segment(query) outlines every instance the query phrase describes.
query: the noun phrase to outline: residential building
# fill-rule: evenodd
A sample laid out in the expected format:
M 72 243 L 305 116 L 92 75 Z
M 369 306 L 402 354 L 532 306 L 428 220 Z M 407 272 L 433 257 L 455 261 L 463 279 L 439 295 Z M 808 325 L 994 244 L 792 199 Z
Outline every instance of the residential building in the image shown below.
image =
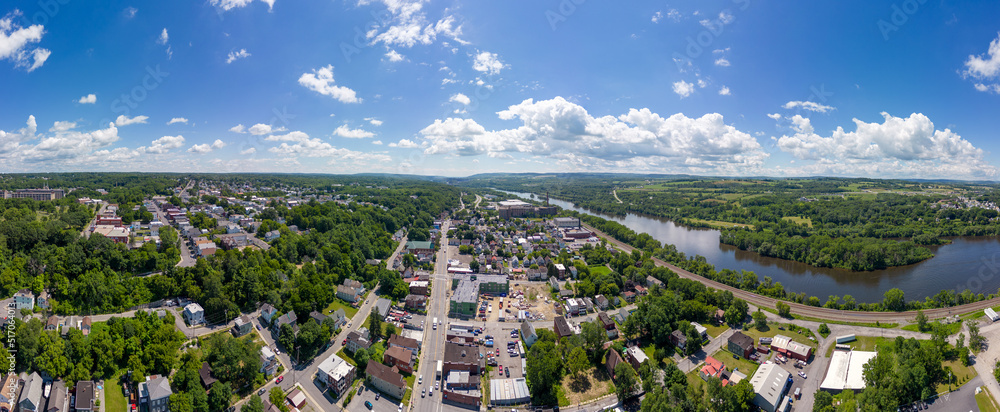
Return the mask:
M 685 334 L 679 330 L 674 330 L 670 335 L 668 339 L 672 344 L 681 349 L 686 348 L 687 338 Z
M 45 409 L 46 412 L 69 412 L 70 409 L 68 391 L 63 380 L 55 380 L 52 384 L 47 405 Z M 10 411 L 9 405 L 5 408 L 1 402 L 0 404 L 0 412 Z M 8 389 L 7 385 L 3 387 Z M 6 392 L 11 391 L 7 389 Z
M 352 303 L 356 303 L 361 295 L 361 291 L 359 289 L 344 285 L 338 285 L 336 296 L 344 301 Z
M 728 338 L 727 345 L 727 349 L 731 352 L 744 358 L 749 358 L 750 354 L 755 351 L 753 338 L 750 337 L 740 332 L 736 332 Z
M 608 352 L 605 364 L 608 373 L 613 379 L 615 376 L 615 367 L 619 364 L 625 361 L 617 351 L 612 348 Z
M 290 311 L 285 314 L 280 316 L 272 322 L 272 332 L 275 334 L 280 334 L 282 325 L 289 324 L 296 333 L 298 329 L 297 322 L 297 316 L 294 311 Z
M 705 359 L 705 364 L 699 371 L 699 375 L 703 380 L 707 381 L 709 377 L 713 377 L 720 378 L 721 373 L 725 371 L 725 365 L 720 361 L 710 356 Z
M 770 349 L 775 350 L 784 355 L 798 360 L 807 361 L 812 353 L 812 348 L 803 344 L 791 340 L 791 338 L 783 335 L 775 335 L 772 340 Z
M 406 296 L 405 301 L 405 308 L 413 310 L 426 310 L 427 297 L 420 295 L 415 295 L 411 294 Z
M 239 337 L 244 335 L 252 331 L 253 327 L 252 323 L 248 315 L 243 315 L 235 320 L 235 323 L 232 329 L 233 336 Z
M 393 335 L 388 341 L 389 347 L 398 347 L 410 350 L 414 356 L 418 353 L 420 346 L 419 342 L 417 340 L 397 335 Z
M 611 318 L 606 312 L 600 312 L 598 315 L 598 320 L 605 330 L 607 335 L 609 339 L 615 339 L 618 335 L 618 331 L 615 323 Z
M 85 316 L 82 320 L 80 325 L 81 325 L 80 329 L 84 337 L 88 336 L 91 330 L 92 326 L 92 320 L 90 316 Z
M 287 395 L 286 396 L 286 402 L 292 406 L 297 409 L 302 407 L 306 400 L 306 396 L 300 389 L 296 388 Z
M 268 323 L 270 323 L 273 317 L 273 316 L 277 314 L 277 309 L 270 304 L 266 303 L 261 306 L 261 312 L 260 317 L 264 319 Z
M 760 366 L 751 378 L 750 382 L 754 389 L 755 395 L 753 403 L 766 412 L 775 412 L 786 393 L 791 381 L 791 374 L 776 364 L 772 363 L 768 363 Z
M 148 377 L 146 381 L 139 384 L 139 389 L 140 403 L 146 403 L 149 412 L 169 412 L 169 398 L 172 394 L 172 392 L 168 378 L 163 376 Z
M 267 376 L 274 374 L 277 369 L 278 363 L 275 352 L 270 347 L 266 346 L 262 346 L 260 350 L 261 366 L 261 373 Z
M 197 325 L 205 323 L 204 311 L 200 304 L 196 303 L 191 303 L 184 307 L 183 316 L 189 325 Z
M 44 329 L 53 331 L 58 329 L 59 325 L 59 320 L 57 316 L 56 315 L 52 315 L 47 318 L 46 324 Z
M 554 319 L 554 330 L 556 335 L 558 339 L 565 337 L 574 335 L 574 330 L 569 324 L 565 317 L 561 316 L 556 316 Z
M 610 302 L 609 301 L 605 296 L 601 295 L 595 295 L 594 299 L 596 306 L 602 310 L 604 310 L 608 308 Z
M 277 230 L 273 230 L 265 233 L 264 239 L 267 243 L 268 242 L 278 239 L 280 236 L 280 232 Z
M 90 412 L 95 410 L 95 385 L 93 381 L 81 381 L 76 383 L 76 395 L 74 407 L 78 412 Z M 157 412 L 152 410 L 149 412 Z
M 409 283 L 409 290 L 411 294 L 420 295 L 428 295 L 429 287 L 429 281 L 414 281 Z
M 202 384 L 205 388 L 211 388 L 218 380 L 212 376 L 212 371 L 211 367 L 208 362 L 204 362 L 199 370 L 199 377 Z
M 322 362 L 319 367 L 318 374 L 318 379 L 328 386 L 338 399 L 346 390 L 348 390 L 356 372 L 355 367 L 335 354 L 333 354 Z
M 399 374 L 396 368 L 383 365 L 373 360 L 369 360 L 366 369 L 368 380 L 374 387 L 391 397 L 398 399 L 402 399 L 405 393 L 407 387 L 406 382 L 403 376 Z
M 33 310 L 35 305 L 35 295 L 28 289 L 22 289 L 14 294 L 13 298 L 15 307 L 18 311 L 24 309 Z
M 41 412 L 44 406 L 43 391 L 44 382 L 40 375 L 36 372 L 32 372 L 23 384 L 18 403 L 19 412 Z
M 526 346 L 526 348 L 529 348 L 537 341 L 538 337 L 534 327 L 531 322 L 524 320 L 520 326 L 521 336 L 522 340 Z
M 329 317 L 317 311 L 312 311 L 309 316 L 319 325 L 322 326 L 322 325 L 326 319 L 329 319 Z
M 396 367 L 400 370 L 410 373 L 413 373 L 413 353 L 411 350 L 398 346 L 392 346 L 385 350 L 383 358 L 383 362 Z
M 641 364 L 649 359 L 648 357 L 642 349 L 637 346 L 632 346 L 625 349 L 625 357 L 628 362 L 632 365 L 634 369 L 638 371 Z
M 348 320 L 345 310 L 341 308 L 339 309 L 329 316 L 333 321 L 336 328 L 340 328 L 347 324 Z
M 346 348 L 349 352 L 353 353 L 360 349 L 367 349 L 371 346 L 366 329 L 364 334 L 359 330 L 350 332 L 347 337 L 347 343 Z
M 696 331 L 699 334 L 703 340 L 709 338 L 707 331 L 707 328 L 695 322 L 690 322 L 690 324 Z
M 0 412 L 4 411 L 9 412 L 13 412 L 16 399 L 16 395 L 10 388 L 14 388 L 18 383 L 19 377 L 13 373 L 8 373 L 0 383 L 0 388 L 5 388 L 0 390 Z

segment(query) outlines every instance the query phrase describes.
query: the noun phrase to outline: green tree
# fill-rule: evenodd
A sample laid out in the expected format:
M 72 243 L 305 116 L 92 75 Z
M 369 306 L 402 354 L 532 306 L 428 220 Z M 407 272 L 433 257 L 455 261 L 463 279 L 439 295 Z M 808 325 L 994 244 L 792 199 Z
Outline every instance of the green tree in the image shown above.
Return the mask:
M 169 410 L 173 412 L 194 412 L 193 401 L 191 395 L 184 393 L 176 393 L 171 395 L 170 396 L 168 402 Z
M 896 287 L 885 292 L 882 304 L 886 310 L 895 311 L 900 311 L 905 310 L 906 306 L 904 292 Z
M 586 352 L 582 347 L 575 347 L 570 353 L 567 360 L 567 365 L 569 369 L 578 379 L 582 377 L 583 372 L 590 368 L 590 364 Z
M 214 384 L 210 393 L 209 394 L 209 407 L 211 411 L 220 412 L 225 410 L 230 406 L 232 393 L 230 383 L 221 381 Z
M 255 394 L 250 397 L 245 404 L 240 407 L 240 412 L 263 412 L 263 403 L 261 399 L 258 395 Z
M 372 342 L 375 342 L 382 338 L 383 331 L 384 329 L 382 325 L 383 322 L 379 315 L 373 310 L 369 317 L 368 327 Z
M 916 319 L 918 330 L 922 332 L 926 331 L 927 329 L 928 318 L 921 309 L 917 311 Z
M 623 402 L 631 397 L 635 392 L 635 388 L 637 381 L 636 373 L 632 366 L 626 362 L 620 362 L 614 369 L 614 381 L 616 389 L 616 394 L 620 402 Z
M 833 396 L 829 392 L 823 391 L 817 391 L 815 395 L 813 407 L 813 412 L 834 412 L 835 410 L 833 406 Z
M 779 316 L 787 318 L 791 318 L 790 307 L 787 303 L 780 301 L 776 302 L 776 307 Z
M 733 325 L 739 325 L 743 323 L 748 314 L 748 306 L 746 302 L 741 299 L 734 299 L 729 308 L 725 311 L 724 316 L 726 323 Z
M 753 316 L 754 324 L 756 329 L 762 331 L 767 329 L 767 320 L 766 316 L 762 311 L 758 309 L 757 311 L 753 313 L 752 318 Z
M 977 321 L 973 319 L 966 320 L 966 325 L 969 331 L 969 349 L 975 352 L 978 352 L 982 349 L 983 345 L 986 341 L 985 337 L 980 334 L 980 330 Z
M 818 332 L 824 337 L 828 336 L 829 335 L 831 331 L 826 323 L 821 323 L 818 328 Z
M 595 356 L 600 356 L 604 344 L 607 340 L 607 334 L 599 319 L 591 322 L 585 322 L 581 324 L 581 334 L 584 340 L 588 352 Z
M 284 401 L 285 395 L 284 391 L 278 386 L 275 386 L 270 389 L 269 394 L 269 399 L 272 405 L 284 405 Z

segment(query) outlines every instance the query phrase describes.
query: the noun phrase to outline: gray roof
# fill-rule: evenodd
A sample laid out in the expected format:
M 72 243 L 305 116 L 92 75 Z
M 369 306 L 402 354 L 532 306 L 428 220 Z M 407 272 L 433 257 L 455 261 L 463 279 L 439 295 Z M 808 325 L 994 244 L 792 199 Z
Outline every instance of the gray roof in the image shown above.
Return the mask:
M 378 312 L 380 316 L 385 317 L 388 313 L 391 302 L 390 300 L 383 298 L 379 298 L 375 304 L 375 310 Z
M 28 409 L 40 410 L 42 406 L 41 401 L 43 393 L 43 380 L 37 372 L 32 372 L 31 374 L 25 382 L 20 395 L 18 405 L 23 405 L 26 401 L 31 403 L 34 408 L 30 408 Z
M 160 376 L 148 382 L 149 399 L 153 400 L 168 397 L 173 394 L 167 377 Z
M 62 411 L 64 412 L 68 410 L 66 397 L 67 391 L 64 382 L 60 380 L 56 380 L 52 385 L 49 399 L 46 411 Z

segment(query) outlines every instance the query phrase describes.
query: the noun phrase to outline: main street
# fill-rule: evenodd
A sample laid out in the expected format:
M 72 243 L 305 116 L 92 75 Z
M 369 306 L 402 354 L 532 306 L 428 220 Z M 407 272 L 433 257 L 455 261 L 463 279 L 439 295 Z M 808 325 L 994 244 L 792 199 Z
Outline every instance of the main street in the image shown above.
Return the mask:
M 895 323 L 912 323 L 916 317 L 917 311 L 891 312 L 850 311 L 810 306 L 787 301 L 782 301 L 790 306 L 792 314 L 834 321 L 868 323 L 882 322 Z M 657 258 L 652 259 L 657 266 L 667 267 L 680 277 L 697 281 L 711 288 L 730 291 L 734 296 L 759 307 L 773 309 L 779 300 L 749 292 L 702 277 Z M 1000 305 L 1000 298 L 987 300 L 956 306 L 944 308 L 931 308 L 923 311 L 928 318 L 933 319 L 972 312 L 995 306 Z M 634 248 L 584 223 L 585 228 L 593 232 L 597 236 L 606 238 L 609 243 L 622 250 L 630 253 Z M 739 268 L 728 268 L 736 270 Z

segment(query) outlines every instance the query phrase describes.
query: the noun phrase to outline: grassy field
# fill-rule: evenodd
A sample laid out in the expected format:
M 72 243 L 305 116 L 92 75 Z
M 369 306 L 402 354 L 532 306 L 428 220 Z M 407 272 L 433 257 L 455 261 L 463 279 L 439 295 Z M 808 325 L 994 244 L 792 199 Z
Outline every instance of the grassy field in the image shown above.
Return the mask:
M 711 355 L 711 356 L 724 364 L 727 370 L 732 371 L 738 368 L 738 370 L 750 377 L 751 377 L 760 365 L 756 363 L 741 357 L 738 359 L 734 359 L 732 353 L 726 350 L 720 350 Z
M 401 400 L 403 405 L 408 405 L 411 398 L 413 394 L 415 389 L 414 385 L 415 381 L 415 376 L 411 374 L 405 377 L 408 387 L 406 391 L 402 400 Z
M 358 309 L 353 307 L 347 303 L 339 299 L 334 299 L 334 301 L 325 309 L 323 313 L 328 315 L 333 313 L 339 309 L 344 309 L 345 312 L 348 318 L 353 318 L 358 311 Z
M 105 410 L 110 411 L 126 411 L 128 406 L 128 401 L 122 391 L 122 386 L 120 380 L 124 373 L 120 372 L 113 377 L 105 381 L 106 385 L 104 389 L 105 393 Z
M 950 368 L 956 379 L 957 383 L 953 385 L 945 384 L 938 384 L 936 388 L 937 392 L 939 393 L 953 388 L 956 389 L 979 374 L 975 370 L 972 366 L 963 366 L 957 358 L 953 360 L 947 360 L 942 363 L 942 366 L 946 368 Z
M 566 405 L 579 404 L 595 399 L 614 392 L 615 386 L 603 366 L 599 367 L 593 367 L 582 374 L 583 378 L 577 378 L 571 374 L 567 374 L 563 379 L 561 392 L 565 397 L 568 402 Z M 560 405 L 562 406 L 562 398 L 560 398 Z
M 687 218 L 687 222 L 704 224 L 718 229 L 730 228 L 734 227 L 747 228 L 753 229 L 754 225 L 729 222 L 710 220 Z
M 711 323 L 700 323 L 707 329 L 707 333 L 713 338 L 715 338 L 719 336 L 730 328 L 726 325 L 716 326 Z
M 996 412 L 1000 411 L 995 400 L 993 398 L 989 391 L 984 389 L 979 394 L 975 395 L 976 401 L 979 408 L 980 412 Z
M 797 224 L 804 225 L 808 227 L 812 227 L 812 222 L 810 218 L 803 218 L 795 216 L 787 216 L 782 218 L 782 219 L 790 221 Z
M 591 270 L 591 276 L 598 276 L 608 274 L 612 272 L 610 268 L 604 265 L 592 265 L 587 267 Z
M 857 340 L 856 341 L 848 342 L 843 345 L 851 346 L 853 350 L 864 351 L 875 351 L 877 346 L 884 345 L 892 345 L 894 340 L 893 338 L 887 338 L 867 336 L 856 336 Z M 826 352 L 826 356 L 830 357 L 835 349 L 835 345 L 831 345 Z
M 962 323 L 960 322 L 957 322 L 945 325 L 944 326 L 945 330 L 947 331 L 948 335 L 952 335 L 956 333 L 961 329 Z M 916 332 L 920 332 L 917 324 L 912 324 L 901 327 L 903 328 L 900 329 L 904 330 Z M 940 322 L 932 322 L 928 324 L 928 328 L 927 333 L 930 333 L 934 326 L 932 326 Z

